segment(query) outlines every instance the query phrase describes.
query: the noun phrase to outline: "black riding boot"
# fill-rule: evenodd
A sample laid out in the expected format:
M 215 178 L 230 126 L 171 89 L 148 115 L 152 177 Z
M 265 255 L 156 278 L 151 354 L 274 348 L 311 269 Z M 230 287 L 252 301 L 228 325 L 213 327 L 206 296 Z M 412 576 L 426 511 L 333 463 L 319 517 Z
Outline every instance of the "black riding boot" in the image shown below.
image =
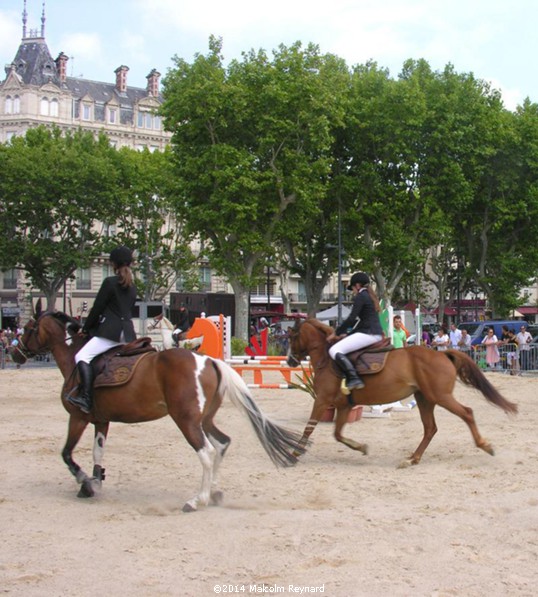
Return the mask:
M 68 402 L 76 406 L 85 413 L 89 414 L 93 404 L 93 387 L 94 375 L 92 365 L 81 360 L 77 365 L 78 370 L 81 382 L 79 386 L 79 392 L 77 396 L 68 396 Z
M 358 374 L 354 366 L 344 353 L 337 353 L 335 357 L 336 362 L 340 368 L 344 372 L 346 379 L 346 384 L 349 389 L 360 389 L 364 387 L 364 383 Z

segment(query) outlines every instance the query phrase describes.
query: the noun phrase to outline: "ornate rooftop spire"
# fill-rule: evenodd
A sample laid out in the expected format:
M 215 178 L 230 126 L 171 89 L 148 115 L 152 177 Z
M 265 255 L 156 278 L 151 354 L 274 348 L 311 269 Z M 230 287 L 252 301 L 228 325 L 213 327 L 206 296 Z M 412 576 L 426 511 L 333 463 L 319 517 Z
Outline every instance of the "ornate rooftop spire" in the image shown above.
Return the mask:
M 22 38 L 25 39 L 26 37 L 27 14 L 26 5 L 26 0 L 24 0 L 24 6 L 22 15 L 23 29 L 22 34 Z
M 45 38 L 45 23 L 46 19 L 45 14 L 45 1 L 43 1 L 42 7 L 41 26 L 41 37 L 44 38 Z

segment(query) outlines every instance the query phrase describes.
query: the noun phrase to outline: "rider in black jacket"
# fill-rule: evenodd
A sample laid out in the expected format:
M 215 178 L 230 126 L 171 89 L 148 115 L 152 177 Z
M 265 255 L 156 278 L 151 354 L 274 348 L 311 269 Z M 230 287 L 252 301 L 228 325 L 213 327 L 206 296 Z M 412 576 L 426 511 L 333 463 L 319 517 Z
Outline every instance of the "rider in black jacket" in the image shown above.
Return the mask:
M 69 396 L 67 401 L 80 408 L 83 412 L 90 413 L 93 403 L 93 370 L 91 364 L 92 359 L 98 355 L 122 343 L 134 341 L 136 336 L 131 316 L 131 312 L 136 300 L 136 291 L 130 266 L 132 259 L 132 252 L 126 247 L 118 247 L 111 252 L 110 261 L 114 269 L 115 275 L 104 279 L 87 318 L 81 331 L 83 335 L 91 337 L 89 341 L 79 350 L 75 357 L 81 381 L 79 396 Z
M 363 272 L 357 272 L 351 278 L 348 289 L 353 291 L 355 295 L 351 312 L 347 319 L 333 333 L 328 336 L 328 342 L 336 341 L 329 349 L 330 356 L 335 360 L 346 376 L 346 384 L 349 389 L 360 389 L 365 385 L 346 354 L 366 347 L 382 339 L 383 333 L 379 317 L 380 306 L 376 295 L 369 285 L 370 281 L 368 275 Z

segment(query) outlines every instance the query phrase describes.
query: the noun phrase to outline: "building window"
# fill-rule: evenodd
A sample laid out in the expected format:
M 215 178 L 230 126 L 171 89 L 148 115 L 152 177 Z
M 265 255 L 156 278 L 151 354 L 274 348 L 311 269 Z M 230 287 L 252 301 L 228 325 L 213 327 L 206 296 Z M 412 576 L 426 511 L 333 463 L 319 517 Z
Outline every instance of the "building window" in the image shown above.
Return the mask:
M 186 290 L 186 280 L 183 274 L 179 274 L 177 278 L 175 284 L 175 290 L 181 292 Z
M 12 138 L 16 136 L 16 131 L 7 131 L 6 134 L 6 142 L 10 142 L 12 139 Z
M 154 119 L 154 129 L 159 130 L 160 130 L 161 126 L 161 117 L 159 116 L 155 116 Z
M 44 116 L 48 116 L 49 114 L 49 102 L 48 98 L 42 98 L 40 104 L 40 114 Z
M 50 111 L 50 116 L 57 117 L 58 117 L 59 113 L 59 103 L 57 99 L 52 99 L 50 102 L 50 107 L 49 105 Z
M 199 269 L 199 279 L 201 290 L 211 290 L 211 268 L 206 266 L 201 266 Z
M 76 275 L 76 286 L 77 290 L 87 290 L 91 289 L 91 272 L 90 268 L 78 268 Z
M 103 235 L 110 238 L 116 236 L 117 230 L 116 225 L 114 224 L 105 224 L 104 227 L 103 231 Z
M 109 108 L 108 114 L 109 116 L 109 123 L 114 124 L 117 122 L 117 110 L 112 108 Z
M 91 105 L 86 103 L 82 105 L 82 119 L 85 120 L 90 120 L 91 118 Z
M 13 111 L 13 101 L 11 97 L 9 96 L 8 95 L 5 99 L 5 101 L 4 110 L 5 114 L 11 114 Z
M 20 100 L 19 96 L 15 96 L 13 99 L 13 114 L 19 114 L 20 112 Z
M 138 127 L 143 128 L 144 124 L 144 120 L 145 116 L 144 113 L 139 111 L 137 117 L 137 123 Z
M 3 272 L 3 289 L 17 289 L 17 270 L 13 269 L 10 269 Z

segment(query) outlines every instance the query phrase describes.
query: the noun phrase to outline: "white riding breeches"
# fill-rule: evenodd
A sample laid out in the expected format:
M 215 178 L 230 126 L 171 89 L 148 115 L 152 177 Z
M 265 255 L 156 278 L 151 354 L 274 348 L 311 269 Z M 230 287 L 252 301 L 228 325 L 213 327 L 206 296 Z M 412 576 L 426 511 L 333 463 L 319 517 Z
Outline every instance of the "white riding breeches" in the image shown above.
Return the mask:
M 77 364 L 82 361 L 89 364 L 95 357 L 114 347 L 122 344 L 122 342 L 117 342 L 104 338 L 95 336 L 88 341 L 75 355 L 75 360 Z
M 371 335 L 358 332 L 347 336 L 330 347 L 329 352 L 332 359 L 335 359 L 337 353 L 347 354 L 354 351 L 359 350 L 382 340 L 382 335 Z

